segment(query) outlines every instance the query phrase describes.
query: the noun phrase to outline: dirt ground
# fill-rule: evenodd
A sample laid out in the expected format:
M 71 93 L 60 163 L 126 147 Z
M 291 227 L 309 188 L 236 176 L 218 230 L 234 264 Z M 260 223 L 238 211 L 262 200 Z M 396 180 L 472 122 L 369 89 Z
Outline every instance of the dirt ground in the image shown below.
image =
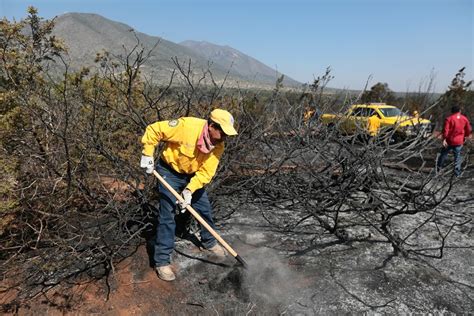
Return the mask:
M 427 314 L 470 314 L 474 309 L 474 244 L 472 223 L 455 229 L 449 239 L 442 259 L 408 258 L 393 255 L 391 247 L 375 237 L 363 242 L 342 242 L 330 235 L 319 235 L 315 238 L 310 224 L 298 232 L 287 233 L 277 230 L 263 218 L 262 213 L 273 210 L 264 210 L 252 203 L 247 203 L 229 218 L 218 222 L 218 229 L 222 236 L 248 264 L 248 269 L 243 269 L 231 255 L 220 261 L 199 248 L 188 239 L 178 239 L 176 250 L 173 255 L 173 268 L 178 276 L 175 282 L 160 281 L 151 267 L 145 240 L 132 256 L 116 265 L 112 274 L 106 279 L 91 281 L 72 280 L 44 292 L 17 309 L 16 314 L 25 315 L 329 315 L 361 313 L 370 315 Z M 474 211 L 474 170 L 471 169 L 453 191 L 451 201 L 465 201 L 457 204 L 459 212 L 472 218 Z M 233 196 L 224 201 L 219 201 L 219 205 L 235 205 L 242 197 Z M 3 297 L 3 304 L 9 297 Z

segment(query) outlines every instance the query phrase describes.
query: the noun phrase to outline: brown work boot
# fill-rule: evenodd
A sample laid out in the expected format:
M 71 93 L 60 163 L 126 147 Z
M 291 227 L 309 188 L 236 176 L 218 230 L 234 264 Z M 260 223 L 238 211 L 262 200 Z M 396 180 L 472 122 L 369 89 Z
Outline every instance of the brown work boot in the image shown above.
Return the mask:
M 171 265 L 168 265 L 164 266 L 156 267 L 155 269 L 157 273 L 159 278 L 165 281 L 171 281 L 175 280 L 175 275 L 171 268 Z
M 220 258 L 224 258 L 226 256 L 226 252 L 223 247 L 222 247 L 218 244 L 217 244 L 212 247 L 208 249 L 213 255 Z

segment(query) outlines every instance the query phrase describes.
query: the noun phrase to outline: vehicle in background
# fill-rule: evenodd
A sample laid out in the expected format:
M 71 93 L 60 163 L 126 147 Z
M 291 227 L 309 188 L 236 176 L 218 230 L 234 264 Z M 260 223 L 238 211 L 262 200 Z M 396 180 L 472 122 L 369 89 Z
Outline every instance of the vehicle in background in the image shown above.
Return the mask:
M 367 104 L 358 104 L 352 105 L 346 113 L 342 114 L 321 114 L 321 122 L 327 126 L 345 134 L 369 134 L 368 128 L 369 122 L 369 118 L 375 115 L 379 119 L 380 127 L 376 133 L 371 132 L 372 136 L 376 136 L 382 133 L 392 133 L 392 139 L 398 141 L 419 136 L 426 137 L 430 136 L 433 131 L 434 127 L 430 120 L 419 117 L 412 116 L 402 111 L 394 106 L 383 103 L 371 103 Z

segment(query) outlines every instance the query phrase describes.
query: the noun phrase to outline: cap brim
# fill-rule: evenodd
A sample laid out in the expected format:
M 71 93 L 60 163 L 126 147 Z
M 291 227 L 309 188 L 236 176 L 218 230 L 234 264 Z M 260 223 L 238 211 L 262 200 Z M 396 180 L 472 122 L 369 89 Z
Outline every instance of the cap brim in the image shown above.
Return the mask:
M 224 133 L 229 136 L 233 136 L 238 134 L 236 130 L 235 130 L 233 126 L 232 126 L 221 124 L 220 126 Z

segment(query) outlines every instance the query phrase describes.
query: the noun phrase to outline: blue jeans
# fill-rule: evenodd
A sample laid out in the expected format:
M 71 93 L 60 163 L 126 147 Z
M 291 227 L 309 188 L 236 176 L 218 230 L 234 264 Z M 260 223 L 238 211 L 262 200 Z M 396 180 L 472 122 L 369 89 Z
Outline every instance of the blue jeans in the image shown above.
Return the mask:
M 175 216 L 176 203 L 177 199 L 159 182 L 158 189 L 160 194 L 159 219 L 156 236 L 154 243 L 154 261 L 156 266 L 164 266 L 170 264 L 170 257 L 174 248 L 175 238 L 175 231 L 176 225 L 174 216 Z M 169 185 L 179 193 L 184 189 L 191 179 L 192 175 L 182 174 L 176 172 L 170 167 L 160 160 L 156 168 L 157 172 L 166 180 Z M 212 212 L 211 205 L 205 190 L 202 188 L 193 192 L 191 205 L 212 228 L 216 228 L 212 219 Z M 217 243 L 216 239 L 204 228 L 200 224 L 200 230 L 201 242 L 204 248 L 210 248 Z
M 442 167 L 443 168 L 448 155 L 450 151 L 453 151 L 454 155 L 454 172 L 457 177 L 461 174 L 461 150 L 463 146 L 461 145 L 456 145 L 458 146 L 453 146 L 443 147 L 438 157 L 437 164 L 436 169 L 437 167 L 437 171 L 440 171 Z

